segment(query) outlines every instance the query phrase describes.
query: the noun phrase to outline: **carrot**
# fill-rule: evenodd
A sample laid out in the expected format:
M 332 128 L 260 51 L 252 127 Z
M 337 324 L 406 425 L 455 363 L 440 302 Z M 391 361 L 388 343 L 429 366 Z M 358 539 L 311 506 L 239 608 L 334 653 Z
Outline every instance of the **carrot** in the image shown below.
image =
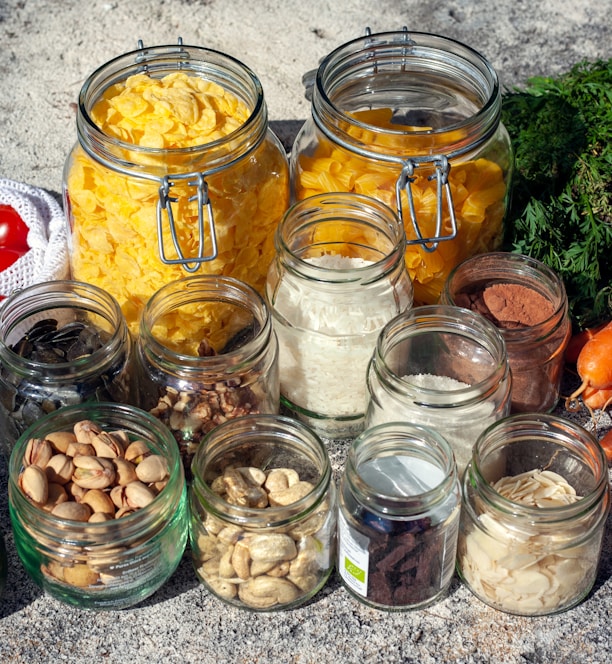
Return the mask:
M 607 462 L 608 460 L 608 465 L 612 465 L 612 429 L 607 432 L 599 442 L 606 456 Z
M 612 389 L 612 326 L 606 326 L 585 343 L 577 359 L 576 369 L 582 382 L 580 386 L 569 398 L 573 399 L 582 394 L 587 387 L 599 389 Z
M 612 403 L 612 389 L 599 389 L 591 387 L 586 387 L 582 394 L 582 398 L 583 402 L 591 411 L 596 410 L 605 410 L 610 403 Z
M 612 322 L 607 323 L 602 323 L 592 328 L 586 328 L 583 330 L 572 335 L 569 342 L 564 355 L 566 363 L 575 364 L 582 349 L 587 342 L 594 337 L 596 333 L 609 326 L 612 326 Z

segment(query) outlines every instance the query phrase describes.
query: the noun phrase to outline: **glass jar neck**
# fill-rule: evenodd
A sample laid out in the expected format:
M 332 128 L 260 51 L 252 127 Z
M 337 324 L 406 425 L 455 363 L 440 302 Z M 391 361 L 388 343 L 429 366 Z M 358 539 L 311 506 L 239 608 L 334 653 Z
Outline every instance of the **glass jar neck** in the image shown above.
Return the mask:
M 138 347 L 148 363 L 168 373 L 181 376 L 186 378 L 208 376 L 213 380 L 220 376 L 226 379 L 233 373 L 242 373 L 261 359 L 268 349 L 273 338 L 272 321 L 267 305 L 259 293 L 245 283 L 230 277 L 205 275 L 184 278 L 166 285 L 156 292 L 145 305 L 141 319 Z M 247 320 L 247 334 L 244 340 L 236 338 L 240 331 L 226 343 L 226 347 L 235 345 L 234 349 L 207 356 L 190 355 L 173 350 L 167 343 L 156 336 L 155 327 L 165 315 L 195 304 L 204 306 L 208 304 L 213 308 L 226 305 L 232 310 L 242 313 L 241 319 Z
M 80 92 L 77 116 L 77 131 L 79 144 L 94 159 L 112 170 L 149 180 L 159 180 L 168 174 L 189 173 L 202 173 L 206 175 L 222 170 L 251 152 L 263 141 L 267 132 L 267 110 L 261 85 L 255 74 L 245 65 L 229 56 L 210 49 L 179 44 L 175 46 L 160 46 L 132 51 L 110 61 L 98 69 L 87 79 Z M 237 129 L 225 137 L 208 143 L 191 147 L 170 149 L 142 147 L 127 143 L 105 133 L 92 119 L 91 111 L 109 87 L 126 81 L 131 75 L 144 74 L 153 78 L 159 78 L 178 71 L 201 77 L 219 85 L 245 103 L 250 112 L 248 119 Z
M 569 420 L 551 415 L 540 416 L 526 413 L 511 416 L 492 425 L 482 433 L 474 447 L 471 461 L 464 476 L 464 491 L 474 491 L 485 504 L 497 512 L 524 523 L 554 524 L 574 519 L 582 519 L 600 508 L 603 495 L 609 492 L 608 468 L 603 451 L 594 437 L 581 426 Z M 500 494 L 493 486 L 506 473 L 505 466 L 506 451 L 509 445 L 517 445 L 515 454 L 523 460 L 528 454 L 536 458 L 540 469 L 555 472 L 571 483 L 580 498 L 571 504 L 558 507 L 534 507 L 513 501 Z M 570 469 L 574 476 L 572 482 L 565 475 L 564 469 Z M 523 446 L 522 454 L 518 446 Z M 605 519 L 607 510 L 603 510 Z
M 397 423 L 391 423 L 372 427 L 358 436 L 348 453 L 343 477 L 347 487 L 356 500 L 363 506 L 383 515 L 391 517 L 404 517 L 419 516 L 432 511 L 439 507 L 447 500 L 450 493 L 458 489 L 456 467 L 452 451 L 447 441 L 434 430 L 416 425 Z M 386 457 L 394 457 L 394 463 L 401 463 L 400 457 L 410 458 L 410 468 L 414 469 L 419 462 L 437 470 L 442 477 L 440 481 L 430 488 L 409 492 L 410 495 L 396 495 L 382 491 L 363 478 L 362 473 L 365 466 Z M 415 476 L 413 482 L 418 483 L 427 480 Z
M 204 438 L 198 448 L 192 463 L 192 496 L 214 516 L 222 520 L 238 525 L 247 525 L 254 528 L 282 527 L 306 516 L 318 508 L 325 499 L 331 483 L 331 467 L 327 451 L 321 439 L 310 429 L 299 421 L 281 415 L 247 415 L 219 425 Z M 300 464 L 307 463 L 312 467 L 308 479 L 314 487 L 308 494 L 288 505 L 259 508 L 247 507 L 230 503 L 211 489 L 212 481 L 224 471 L 223 464 L 229 458 L 234 457 L 244 463 L 245 459 L 252 462 L 256 459 L 261 470 L 268 470 L 267 456 L 272 459 L 283 456 L 289 459 L 296 459 Z M 306 478 L 300 474 L 300 479 Z
M 111 295 L 94 285 L 66 280 L 37 284 L 16 292 L 9 297 L 0 311 L 0 358 L 5 369 L 12 371 L 19 375 L 49 384 L 56 382 L 78 381 L 90 376 L 102 375 L 116 360 L 118 354 L 129 348 L 130 340 L 127 325 L 118 303 Z M 62 326 L 82 318 L 109 335 L 102 345 L 89 354 L 84 354 L 74 360 L 51 363 L 36 361 L 17 352 L 16 345 L 27 336 L 33 325 L 46 319 L 57 320 L 59 334 Z
M 405 235 L 403 227 L 395 213 L 384 204 L 372 198 L 356 194 L 334 193 L 317 195 L 298 202 L 287 211 L 277 229 L 275 239 L 276 254 L 282 266 L 295 275 L 314 283 L 360 287 L 387 278 L 403 266 L 405 247 Z
M 474 50 L 454 40 L 431 34 L 403 31 L 372 34 L 350 41 L 329 54 L 319 66 L 312 97 L 312 113 L 316 125 L 335 142 L 365 157 L 394 162 L 443 154 L 450 159 L 472 150 L 492 137 L 500 124 L 501 94 L 496 72 L 484 57 Z
M 399 315 L 389 322 L 381 332 L 371 361 L 371 368 L 385 389 L 392 394 L 401 395 L 402 401 L 410 400 L 429 407 L 448 407 L 450 403 L 455 409 L 478 403 L 492 396 L 509 376 L 509 368 L 504 340 L 495 326 L 480 315 L 458 307 L 447 305 L 420 306 Z M 402 344 L 410 344 L 412 338 L 431 332 L 445 334 L 466 339 L 471 345 L 479 347 L 481 355 L 487 358 L 486 366 L 490 368 L 482 377 L 463 387 L 439 389 L 412 384 L 409 379 L 391 366 L 390 358 L 394 353 L 401 355 Z

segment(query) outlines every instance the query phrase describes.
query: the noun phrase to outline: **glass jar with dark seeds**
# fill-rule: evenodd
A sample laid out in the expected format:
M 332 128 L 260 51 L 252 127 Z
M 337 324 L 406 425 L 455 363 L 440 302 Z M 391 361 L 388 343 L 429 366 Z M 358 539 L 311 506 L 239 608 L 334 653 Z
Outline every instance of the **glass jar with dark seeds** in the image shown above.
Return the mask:
M 117 302 L 110 294 L 95 286 L 75 281 L 64 280 L 36 284 L 14 293 L 4 302 L 0 310 L 0 427 L 8 453 L 21 433 L 43 415 L 64 406 L 90 401 L 107 401 L 130 403 L 132 394 L 131 371 L 131 342 L 125 319 Z

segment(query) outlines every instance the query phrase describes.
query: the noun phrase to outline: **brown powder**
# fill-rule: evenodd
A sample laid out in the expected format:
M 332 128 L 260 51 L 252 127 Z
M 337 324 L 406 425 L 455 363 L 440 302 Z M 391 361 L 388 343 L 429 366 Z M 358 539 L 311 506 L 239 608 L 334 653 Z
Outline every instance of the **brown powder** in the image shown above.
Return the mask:
M 496 283 L 474 293 L 463 293 L 456 295 L 456 304 L 470 309 L 483 315 L 495 324 L 498 328 L 508 329 L 533 326 L 543 322 L 553 315 L 554 311 L 552 303 L 538 292 L 526 286 L 510 283 Z

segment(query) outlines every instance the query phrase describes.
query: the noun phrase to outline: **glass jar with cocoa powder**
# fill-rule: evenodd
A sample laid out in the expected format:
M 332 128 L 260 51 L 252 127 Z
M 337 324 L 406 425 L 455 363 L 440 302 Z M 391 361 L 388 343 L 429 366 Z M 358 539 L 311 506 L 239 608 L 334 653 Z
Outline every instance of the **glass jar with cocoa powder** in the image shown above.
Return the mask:
M 452 271 L 444 287 L 441 298 L 442 303 L 465 307 L 483 315 L 497 326 L 504 339 L 512 374 L 512 412 L 548 412 L 553 410 L 558 401 L 564 365 L 564 354 L 571 335 L 571 324 L 568 313 L 567 295 L 562 281 L 554 271 L 536 259 L 521 254 L 492 252 L 467 259 Z
M 348 454 L 339 492 L 338 571 L 348 591 L 359 600 L 376 608 L 399 610 L 422 608 L 442 597 L 453 578 L 460 509 L 460 488 L 456 464 L 449 443 L 432 429 L 407 423 L 393 422 L 366 429 L 354 442 Z

